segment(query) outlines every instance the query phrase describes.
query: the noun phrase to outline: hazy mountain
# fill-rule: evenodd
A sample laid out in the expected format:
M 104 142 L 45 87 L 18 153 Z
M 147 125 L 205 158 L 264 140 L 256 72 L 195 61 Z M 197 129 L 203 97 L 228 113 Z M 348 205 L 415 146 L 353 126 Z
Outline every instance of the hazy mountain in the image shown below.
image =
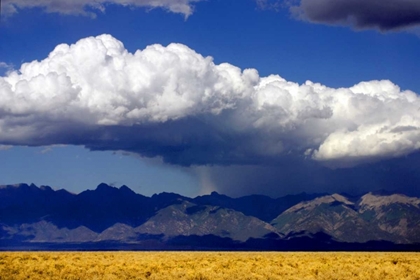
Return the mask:
M 59 227 L 66 227 L 70 229 L 76 228 L 80 226 L 84 226 L 98 233 L 108 228 L 116 223 L 123 223 L 135 227 L 141 225 L 157 211 L 174 203 L 182 196 L 164 193 L 150 197 L 146 197 L 134 192 L 126 186 L 118 188 L 102 183 L 98 185 L 95 190 L 87 190 L 79 194 L 72 194 L 64 190 L 53 191 L 49 186 L 42 186 L 39 188 L 32 184 L 30 185 L 25 184 L 0 186 L 0 197 L 5 203 L 0 204 L 0 223 L 13 224 L 19 224 L 35 222 L 42 220 L 51 222 Z
M 420 199 L 399 194 L 370 193 L 356 197 L 343 194 L 307 194 L 291 195 L 275 199 L 260 195 L 254 195 L 237 198 L 233 198 L 217 193 L 191 198 L 172 193 L 163 193 L 147 197 L 136 193 L 125 186 L 118 188 L 101 183 L 95 190 L 88 190 L 78 194 L 73 194 L 63 190 L 54 190 L 47 186 L 38 187 L 34 185 L 19 184 L 15 185 L 0 186 L 0 248 L 10 248 L 17 246 L 43 249 L 68 247 L 81 249 L 92 248 L 145 248 L 150 249 L 181 248 L 213 248 L 281 250 L 303 249 L 349 249 L 351 244 L 360 249 L 380 249 L 395 248 L 393 244 L 411 244 L 410 247 L 397 247 L 401 249 L 414 248 L 412 244 L 420 243 Z M 362 242 L 366 245 L 354 245 Z
M 302 201 L 310 200 L 326 194 L 309 194 L 303 193 L 295 195 L 289 195 L 275 199 L 262 195 L 253 195 L 236 198 L 232 198 L 225 195 L 218 194 L 217 192 L 213 192 L 209 195 L 199 196 L 191 200 L 195 203 L 202 205 L 209 205 L 218 206 L 235 210 L 243 213 L 249 216 L 253 216 L 267 222 L 270 222 L 285 210 Z
M 186 201 L 180 204 L 172 205 L 159 211 L 145 223 L 137 228 L 141 233 L 156 234 L 162 234 L 166 237 L 172 237 L 181 235 L 185 236 L 194 235 L 200 236 L 212 234 L 218 236 L 231 238 L 232 240 L 245 241 L 250 238 L 263 238 L 268 234 L 272 233 L 277 234 L 276 229 L 269 224 L 254 217 L 244 215 L 243 213 L 230 209 L 217 206 L 207 206 L 197 205 Z
M 311 201 L 300 203 L 288 209 L 272 221 L 273 226 L 277 228 L 281 233 L 287 235 L 293 232 L 297 232 L 306 231 L 311 233 L 324 232 L 335 238 L 336 240 L 348 242 L 366 242 L 370 240 L 388 240 L 389 238 L 386 233 L 372 225 L 359 214 L 355 209 L 355 205 L 345 197 L 337 194 L 317 198 Z
M 362 196 L 358 204 L 358 212 L 370 223 L 374 224 L 382 230 L 390 234 L 395 237 L 389 240 L 405 243 L 420 243 L 420 199 L 399 194 L 395 194 L 383 196 L 370 193 Z
M 376 195 L 369 193 L 360 198 L 357 202 L 350 201 L 347 197 L 337 194 L 320 197 L 310 201 L 300 203 L 288 209 L 272 221 L 272 225 L 285 235 L 295 232 L 305 231 L 313 233 L 320 232 L 326 233 L 333 237 L 338 241 L 353 242 L 365 242 L 373 240 L 386 240 L 399 243 L 412 243 L 419 242 L 420 238 L 420 211 L 419 207 L 420 203 L 419 199 L 398 194 L 388 195 Z

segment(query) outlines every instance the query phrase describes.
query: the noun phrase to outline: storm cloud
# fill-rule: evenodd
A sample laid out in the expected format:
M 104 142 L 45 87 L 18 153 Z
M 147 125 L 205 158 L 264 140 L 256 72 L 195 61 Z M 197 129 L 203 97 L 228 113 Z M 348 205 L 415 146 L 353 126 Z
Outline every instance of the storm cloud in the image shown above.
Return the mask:
M 408 155 L 420 150 L 420 98 L 413 91 L 403 90 L 388 80 L 363 82 L 349 88 L 332 88 L 308 81 L 302 84 L 287 81 L 276 74 L 261 78 L 255 69 L 241 69 L 228 63 L 214 64 L 212 57 L 204 57 L 183 44 L 153 45 L 132 54 L 125 49 L 123 43 L 109 35 L 84 38 L 73 45 L 59 44 L 45 59 L 23 64 L 19 70 L 11 72 L 0 78 L 0 144 L 37 146 L 59 144 L 81 145 L 93 150 L 119 150 L 133 152 L 145 157 L 159 157 L 168 163 L 185 166 L 198 165 L 235 165 L 274 166 L 282 164 L 289 159 L 319 163 L 330 168 L 349 167 Z
M 409 28 L 420 25 L 420 2 L 417 0 L 284 0 L 280 1 L 264 0 L 257 0 L 257 4 L 262 8 L 273 8 L 278 9 L 281 7 L 287 7 L 293 16 L 299 19 L 316 23 L 336 25 L 345 25 L 350 26 L 356 29 L 376 29 L 382 31 L 400 30 Z
M 181 14 L 188 18 L 193 12 L 193 4 L 203 0 L 123 0 L 70 0 L 72 1 L 64 0 L 38 0 L 34 1 L 22 0 L 3 0 L 1 6 L 3 15 L 9 16 L 17 13 L 20 9 L 37 8 L 42 8 L 48 13 L 57 13 L 67 15 L 79 15 L 95 17 L 98 12 L 105 12 L 107 5 L 119 5 L 127 7 L 143 7 L 151 9 L 158 8 L 162 8 L 168 11 Z
M 215 190 L 221 193 L 236 197 L 245 195 L 262 194 L 278 197 L 294 193 L 333 193 L 342 192 L 359 195 L 371 191 L 386 191 L 394 193 L 402 193 L 413 196 L 420 196 L 420 174 L 419 170 L 420 162 L 420 153 L 417 152 L 404 157 L 389 159 L 371 163 L 360 164 L 351 168 L 342 168 L 332 169 L 313 161 L 295 158 L 287 158 L 275 165 L 270 166 L 252 165 L 210 166 L 198 166 L 193 168 L 197 173 L 203 192 L 208 193 Z

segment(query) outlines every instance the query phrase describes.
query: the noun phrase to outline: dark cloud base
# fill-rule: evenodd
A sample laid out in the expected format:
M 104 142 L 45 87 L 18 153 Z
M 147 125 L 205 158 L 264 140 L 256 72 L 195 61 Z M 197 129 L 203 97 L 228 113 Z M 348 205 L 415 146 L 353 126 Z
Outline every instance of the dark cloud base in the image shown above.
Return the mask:
M 376 29 L 382 32 L 405 29 L 420 25 L 420 1 L 416 0 L 315 0 L 256 0 L 257 4 L 262 8 L 268 8 L 279 9 L 279 7 L 288 7 L 293 16 L 299 19 L 316 23 L 335 25 L 347 25 L 357 29 Z
M 216 129 L 212 124 L 197 118 L 188 118 L 177 121 L 169 121 L 165 123 L 130 126 L 85 127 L 67 124 L 69 133 L 63 135 L 61 128 L 59 133 L 55 134 L 51 131 L 40 130 L 40 137 L 47 132 L 50 143 L 46 143 L 44 138 L 39 139 L 39 145 L 54 144 L 82 145 L 93 151 L 118 150 L 135 153 L 147 158 L 161 157 L 163 162 L 176 166 L 185 166 L 204 171 L 213 188 L 222 193 L 233 196 L 240 196 L 250 194 L 265 194 L 274 197 L 303 192 L 314 193 L 329 192 L 327 193 L 344 192 L 357 195 L 370 191 L 384 190 L 403 193 L 420 197 L 420 152 L 414 153 L 404 157 L 391 159 L 367 164 L 363 164 L 350 168 L 341 168 L 333 169 L 311 159 L 294 155 L 279 157 L 259 157 L 252 155 L 246 148 L 249 141 L 244 135 L 240 136 L 223 131 L 220 127 Z M 22 141 L 21 145 L 37 146 L 36 140 L 26 143 Z
M 314 193 L 327 193 L 344 192 L 353 195 L 357 195 L 372 191 L 385 191 L 401 193 L 420 197 L 420 153 L 415 153 L 406 157 L 378 162 L 373 164 L 361 165 L 353 168 L 329 169 L 313 161 L 305 160 L 286 161 L 282 164 L 274 166 L 247 166 L 213 167 L 207 167 L 208 176 L 219 192 L 234 196 L 241 196 L 245 194 L 265 194 L 275 197 L 301 192 Z
M 234 165 L 276 165 L 286 160 L 300 155 L 279 157 L 275 154 L 262 155 L 255 152 L 249 143 L 260 141 L 261 135 L 247 131 L 238 133 L 216 121 L 211 117 L 201 116 L 199 117 L 187 117 L 183 119 L 161 123 L 151 123 L 126 126 L 95 126 L 67 123 L 45 125 L 41 124 L 37 130 L 38 134 L 30 139 L 24 139 L 1 142 L 6 145 L 41 146 L 58 144 L 83 146 L 93 151 L 122 151 L 134 153 L 148 158 L 161 157 L 164 163 L 186 167 L 197 165 L 219 165 L 223 166 Z M 224 111 L 219 118 L 228 118 L 230 111 Z

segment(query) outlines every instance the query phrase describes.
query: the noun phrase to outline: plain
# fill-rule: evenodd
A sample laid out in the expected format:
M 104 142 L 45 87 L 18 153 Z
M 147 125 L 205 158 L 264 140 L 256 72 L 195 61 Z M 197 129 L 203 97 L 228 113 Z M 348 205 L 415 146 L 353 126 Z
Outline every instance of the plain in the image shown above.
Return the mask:
M 44 279 L 161 279 L 272 279 L 420 279 L 420 253 L 395 253 L 311 252 L 0 252 L 0 280 Z

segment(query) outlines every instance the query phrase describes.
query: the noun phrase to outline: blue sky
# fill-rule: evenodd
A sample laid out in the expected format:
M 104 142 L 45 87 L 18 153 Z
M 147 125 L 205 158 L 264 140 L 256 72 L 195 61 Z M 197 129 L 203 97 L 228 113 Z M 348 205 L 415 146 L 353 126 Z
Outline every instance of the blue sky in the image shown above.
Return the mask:
M 233 86 L 231 92 L 220 94 L 215 90 L 214 98 L 223 104 L 221 111 L 213 111 L 216 103 L 196 105 L 189 109 L 170 108 L 169 115 L 150 115 L 131 123 L 124 119 L 112 119 L 112 123 L 89 123 L 82 133 L 77 126 L 85 122 L 67 116 L 59 118 L 59 123 L 69 125 L 65 133 L 44 120 L 53 118 L 41 109 L 28 113 L 11 106 L 22 99 L 6 99 L 6 89 L 0 87 L 1 109 L 0 120 L 6 123 L 0 129 L 0 144 L 5 145 L 0 151 L 0 185 L 22 182 L 43 184 L 78 192 L 103 182 L 118 185 L 125 184 L 137 192 L 148 195 L 165 191 L 193 196 L 215 190 L 232 195 L 262 193 L 277 196 L 292 192 L 345 191 L 361 192 L 380 188 L 395 189 L 411 193 L 419 193 L 416 169 L 412 170 L 420 144 L 416 130 L 419 117 L 415 109 L 419 102 L 411 97 L 397 102 L 394 94 L 420 93 L 420 65 L 418 61 L 420 42 L 415 20 L 408 25 L 389 26 L 383 17 L 370 26 L 364 18 L 354 22 L 328 20 L 330 17 L 315 17 L 302 0 L 300 8 L 304 18 L 295 18 L 287 7 L 270 8 L 276 1 L 231 0 L 177 1 L 183 7 L 194 7 L 189 16 L 162 1 L 162 7 L 151 9 L 147 1 L 131 1 L 131 8 L 106 3 L 104 12 L 87 7 L 71 7 L 67 15 L 60 9 L 51 12 L 49 7 L 21 7 L 18 1 L 8 0 L 3 3 L 0 34 L 0 74 L 6 79 L 23 64 L 46 59 L 58 44 L 74 44 L 84 38 L 108 34 L 115 40 L 121 41 L 128 52 L 133 53 L 150 45 L 179 43 L 204 57 L 211 56 L 215 65 L 226 63 L 244 69 L 256 69 L 260 79 L 273 74 L 300 85 L 309 80 L 336 90 L 332 95 L 347 94 L 340 88 L 350 88 L 363 81 L 388 80 L 401 89 L 396 89 L 388 84 L 368 84 L 381 102 L 380 109 L 372 105 L 375 100 L 362 98 L 367 87 L 355 90 L 359 112 L 340 115 L 343 109 L 322 91 L 317 93 L 321 99 L 316 118 L 331 119 L 331 123 L 302 120 L 300 116 L 313 107 L 301 97 L 297 114 L 293 105 L 287 110 L 273 101 L 282 91 L 271 93 L 264 89 L 250 96 L 264 95 L 265 104 L 255 112 L 241 103 L 246 97 Z M 368 126 L 385 128 L 405 134 L 392 143 L 385 135 L 366 132 Z M 35 133 L 5 135 L 23 127 L 40 129 L 40 136 Z M 181 70 L 172 64 L 175 79 L 183 80 L 188 63 Z M 261 86 L 250 73 L 249 91 Z M 194 90 L 192 81 L 187 87 L 194 95 L 203 96 L 200 88 Z M 98 141 L 106 134 L 113 135 L 115 143 Z M 391 181 L 383 171 L 397 169 Z M 237 84 L 232 77 L 232 82 L 223 80 L 224 89 Z M 250 147 L 248 152 L 240 149 L 229 154 L 233 147 Z M 311 127 L 325 129 L 325 133 L 311 132 Z M 201 135 L 199 122 L 209 125 Z M 94 12 L 96 17 L 82 15 L 80 11 Z M 376 143 L 366 142 L 376 135 L 381 142 Z M 247 121 L 251 111 L 260 117 Z M 6 10 L 8 4 L 17 9 L 15 13 Z M 55 132 L 41 134 L 45 126 Z M 337 139 L 354 143 L 345 147 Z M 256 142 L 269 146 L 264 152 Z M 358 143 L 369 151 L 354 148 Z M 223 146 L 218 137 L 230 143 Z M 381 149 L 372 153 L 371 145 Z M 407 172 L 413 175 L 406 184 Z M 227 95 L 232 95 L 228 102 L 222 98 Z M 202 78 L 199 83 L 212 83 Z M 384 118 L 384 112 L 389 112 L 389 119 Z M 111 126 L 111 130 L 95 135 Z M 358 20 L 358 10 L 352 15 Z M 284 109 L 286 115 L 277 115 Z M 16 89 L 11 96 L 18 96 Z M 400 131 L 410 129 L 409 134 Z M 67 103 L 58 103 L 65 108 Z M 180 132 L 176 139 L 174 132 Z

